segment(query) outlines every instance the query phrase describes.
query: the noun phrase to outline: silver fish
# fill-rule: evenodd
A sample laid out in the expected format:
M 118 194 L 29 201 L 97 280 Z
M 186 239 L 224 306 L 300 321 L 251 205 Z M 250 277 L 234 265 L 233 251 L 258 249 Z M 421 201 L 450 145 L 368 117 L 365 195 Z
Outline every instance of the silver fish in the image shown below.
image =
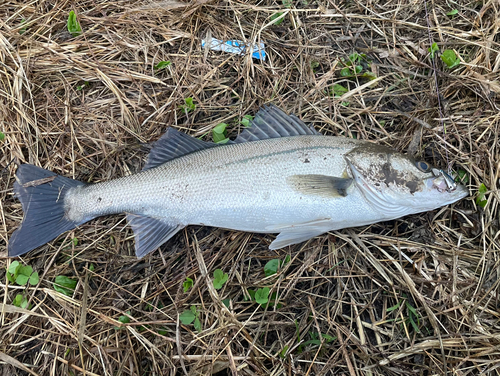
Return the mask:
M 370 224 L 430 210 L 452 203 L 468 195 L 468 189 L 456 184 L 447 173 L 383 146 L 361 140 L 321 135 L 293 115 L 288 115 L 272 105 L 259 110 L 250 126 L 229 144 L 219 145 L 202 141 L 171 128 L 155 143 L 142 172 L 96 184 L 85 184 L 28 164 L 18 166 L 14 188 L 25 214 L 21 225 L 10 238 L 7 252 L 11 257 L 21 255 L 96 217 L 125 212 L 134 232 L 136 255 L 142 257 L 156 249 L 184 227 L 190 225 L 203 225 L 259 233 L 280 233 L 268 248 L 275 249 L 302 242 L 332 230 Z

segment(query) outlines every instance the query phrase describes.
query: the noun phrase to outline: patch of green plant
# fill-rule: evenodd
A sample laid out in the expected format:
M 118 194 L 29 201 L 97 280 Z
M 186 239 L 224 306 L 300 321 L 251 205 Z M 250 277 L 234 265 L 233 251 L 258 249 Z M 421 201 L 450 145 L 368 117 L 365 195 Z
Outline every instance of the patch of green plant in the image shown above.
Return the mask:
M 279 268 L 284 265 L 290 261 L 290 256 L 288 255 L 284 258 L 286 259 L 282 261 L 279 259 L 273 259 L 267 262 L 264 267 L 264 272 L 266 277 L 268 277 L 274 274 L 276 274 Z
M 415 307 L 411 303 L 404 293 L 403 295 L 403 299 L 399 300 L 397 304 L 393 306 L 386 309 L 386 312 L 391 312 L 400 309 L 403 304 L 406 309 L 406 316 L 404 316 L 404 322 L 412 326 L 416 333 L 420 332 L 419 326 L 420 324 L 420 320 L 419 315 Z
M 281 359 L 285 359 L 285 357 L 289 347 L 288 345 L 285 345 L 283 349 L 280 351 L 279 355 Z
M 376 77 L 374 73 L 369 70 L 371 61 L 367 58 L 366 54 L 353 53 L 349 55 L 347 59 L 343 58 L 340 59 L 340 62 L 343 67 L 340 72 L 340 75 L 345 78 L 359 77 L 366 78 L 369 80 L 374 80 Z
M 172 64 L 171 63 L 170 61 L 161 61 L 156 65 L 155 64 L 154 69 L 159 70 L 164 68 Z
M 55 282 L 53 284 L 54 289 L 59 292 L 63 294 L 68 296 L 72 296 L 76 287 L 77 283 L 77 281 L 76 280 L 63 275 L 60 275 L 55 278 Z
M 180 107 L 186 114 L 195 110 L 196 109 L 196 105 L 192 97 L 188 97 L 184 99 L 185 103 L 185 104 L 180 106 Z
M 4 133 L 0 131 L 0 141 L 4 141 L 5 137 L 5 134 Z
M 221 269 L 216 269 L 213 274 L 214 279 L 213 282 L 214 288 L 217 290 L 221 289 L 225 283 L 228 279 L 228 274 L 223 272 Z
M 212 131 L 212 135 L 214 142 L 220 144 L 224 144 L 228 142 L 229 140 L 227 137 L 227 132 L 226 127 L 227 129 L 227 124 L 225 123 L 220 123 L 214 127 Z
M 254 116 L 250 115 L 244 115 L 240 123 L 246 128 L 250 127 L 251 125 L 251 121 L 253 120 Z
M 320 65 L 321 64 L 317 61 L 312 61 L 311 64 L 311 68 L 313 72 L 316 72 L 316 70 Z
M 283 6 L 287 8 L 291 8 L 293 4 L 292 0 L 282 0 L 282 2 Z
M 21 35 L 24 34 L 27 30 L 27 26 L 22 27 L 19 31 L 20 36 Z M 27 20 L 23 18 L 21 21 L 21 25 L 22 25 L 26 24 Z
M 199 317 L 199 312 L 196 307 L 197 306 L 191 306 L 189 310 L 185 310 L 180 314 L 179 319 L 183 325 L 190 325 L 192 322 L 194 327 L 198 332 L 201 332 L 201 323 Z
M 84 88 L 89 86 L 90 85 L 88 81 L 83 81 L 85 82 L 81 85 L 79 85 L 75 88 L 79 91 L 83 90 Z
M 255 300 L 258 304 L 265 305 L 268 303 L 269 299 L 270 288 L 268 287 L 258 289 L 255 293 Z
M 120 317 L 119 315 L 118 321 L 123 324 L 127 324 L 130 323 L 130 319 L 129 317 L 125 315 L 121 315 Z M 124 328 L 123 326 L 115 326 L 114 329 L 116 330 L 120 330 Z M 130 315 L 130 311 L 127 311 L 126 314 L 129 315 Z
M 430 53 L 430 58 L 433 60 L 435 56 L 435 54 L 439 51 L 439 47 L 438 47 L 437 43 L 434 42 L 428 50 Z
M 284 17 L 280 17 L 283 15 L 283 12 L 279 12 L 274 14 L 271 16 L 271 21 L 274 21 L 273 25 L 279 26 L 284 20 Z M 275 21 L 273 20 L 277 20 Z
M 194 283 L 192 279 L 188 277 L 186 277 L 185 281 L 183 283 L 183 287 L 184 293 L 185 293 L 192 287 Z
M 319 346 L 323 343 L 321 339 L 322 337 L 324 339 L 324 343 L 327 344 L 332 342 L 336 340 L 338 338 L 327 334 L 321 334 L 321 338 L 320 337 L 317 332 L 311 332 L 313 331 L 309 332 L 310 340 L 305 341 L 300 345 L 304 347 L 311 345 Z
M 230 298 L 225 298 L 227 299 L 222 300 L 222 302 L 226 307 L 227 308 L 229 309 L 230 307 Z
M 37 285 L 39 281 L 39 277 L 38 272 L 33 272 L 33 268 L 30 266 L 24 266 L 17 261 L 13 261 L 10 265 L 7 271 L 7 278 L 11 283 L 15 283 L 21 286 L 24 286 L 29 283 L 31 285 Z
M 484 183 L 481 183 L 480 187 L 479 185 L 478 193 L 475 200 L 477 205 L 483 208 L 486 206 L 487 202 L 486 198 L 485 200 L 485 195 L 488 190 Z
M 75 11 L 70 11 L 67 22 L 67 28 L 73 37 L 76 37 L 82 34 L 82 29 L 78 21 L 74 12 Z
M 460 12 L 456 9 L 454 9 L 445 14 L 448 16 L 452 17 L 458 14 Z
M 343 95 L 348 92 L 348 89 L 343 86 L 339 84 L 334 84 L 329 90 L 329 95 L 333 95 L 335 99 L 336 98 L 340 98 Z M 350 104 L 349 103 L 348 101 L 343 101 L 341 104 L 346 107 Z
M 457 175 L 455 178 L 455 182 L 464 184 L 468 184 L 469 180 L 469 177 L 466 171 L 462 169 L 460 169 L 457 171 Z
M 15 306 L 25 309 L 31 309 L 31 305 L 29 305 L 27 298 L 22 294 L 17 294 L 12 303 Z
M 454 51 L 450 49 L 446 49 L 441 55 L 441 59 L 446 65 L 449 69 L 451 69 L 459 65 L 460 65 L 460 60 Z

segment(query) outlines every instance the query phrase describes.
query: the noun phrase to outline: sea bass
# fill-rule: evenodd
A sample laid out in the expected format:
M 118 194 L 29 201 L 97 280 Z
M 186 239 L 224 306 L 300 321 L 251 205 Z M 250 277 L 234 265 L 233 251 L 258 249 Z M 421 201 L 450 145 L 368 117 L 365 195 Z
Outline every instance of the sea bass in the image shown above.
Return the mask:
M 329 231 L 370 224 L 430 210 L 452 203 L 468 195 L 468 190 L 443 171 L 386 147 L 368 141 L 321 135 L 298 118 L 270 105 L 259 110 L 252 122 L 234 141 L 221 145 L 202 141 L 171 128 L 154 144 L 144 169 L 139 173 L 96 184 L 86 184 L 29 164 L 19 165 L 13 190 L 21 202 L 24 213 L 23 222 L 11 237 L 8 246 L 9 257 L 19 256 L 96 217 L 125 212 L 135 235 L 136 256 L 142 257 L 159 247 L 180 230 L 189 225 L 203 225 L 259 233 L 279 233 L 268 248 L 275 249 L 302 242 Z

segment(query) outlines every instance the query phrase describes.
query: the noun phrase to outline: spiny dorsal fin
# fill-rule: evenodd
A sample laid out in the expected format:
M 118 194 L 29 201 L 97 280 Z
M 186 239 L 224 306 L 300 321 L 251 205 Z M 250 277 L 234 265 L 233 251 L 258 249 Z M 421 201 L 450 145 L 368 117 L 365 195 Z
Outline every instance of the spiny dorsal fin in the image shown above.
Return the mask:
M 146 164 L 143 170 L 147 170 L 160 165 L 168 161 L 196 151 L 217 146 L 216 144 L 205 142 L 178 131 L 173 128 L 169 128 L 163 136 L 159 140 L 155 142 L 149 156 Z
M 311 195 L 316 195 L 324 197 L 330 197 L 334 198 L 339 197 L 346 197 L 348 193 L 347 191 L 354 179 L 348 178 L 341 178 L 323 175 L 309 174 L 307 175 L 292 175 L 287 178 L 287 183 L 295 190 L 301 193 Z
M 251 123 L 251 126 L 243 131 L 234 141 L 234 143 L 240 143 L 244 142 L 255 141 L 272 138 L 287 137 L 303 135 L 322 135 L 311 127 L 309 127 L 294 115 L 287 115 L 280 109 L 274 105 L 271 104 L 260 109 L 255 116 Z
M 137 214 L 127 214 L 127 219 L 133 230 L 135 237 L 135 248 L 137 257 L 141 258 L 158 248 L 180 230 L 185 227 L 184 225 L 172 223 L 164 220 Z

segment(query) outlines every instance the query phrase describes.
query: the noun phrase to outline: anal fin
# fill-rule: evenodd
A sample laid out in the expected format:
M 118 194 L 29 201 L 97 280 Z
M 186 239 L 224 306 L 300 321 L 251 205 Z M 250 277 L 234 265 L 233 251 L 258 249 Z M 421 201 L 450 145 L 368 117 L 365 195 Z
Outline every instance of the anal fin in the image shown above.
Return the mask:
M 135 243 L 136 257 L 141 258 L 158 248 L 185 226 L 177 223 L 171 223 L 167 220 L 136 214 L 127 214 L 127 218 L 133 230 L 135 237 Z

